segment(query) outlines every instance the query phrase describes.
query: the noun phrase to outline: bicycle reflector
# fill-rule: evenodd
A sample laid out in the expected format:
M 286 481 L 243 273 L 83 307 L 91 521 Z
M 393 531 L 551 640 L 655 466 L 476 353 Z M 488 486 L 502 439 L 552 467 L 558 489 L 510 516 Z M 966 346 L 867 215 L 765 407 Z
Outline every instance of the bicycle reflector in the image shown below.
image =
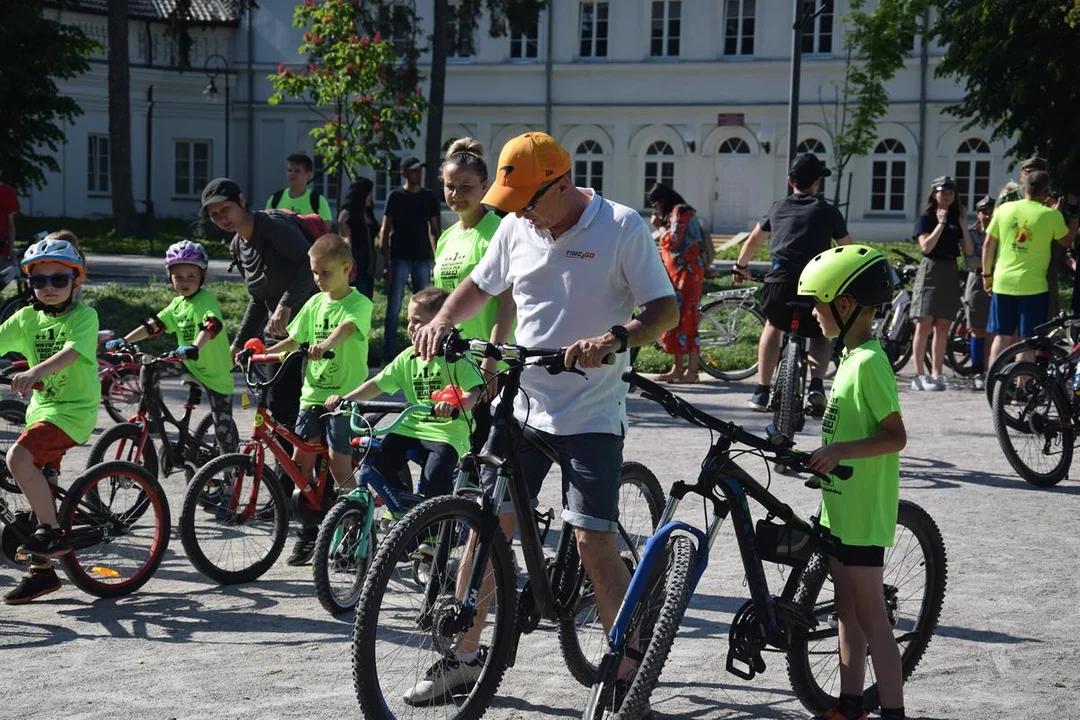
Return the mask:
M 454 385 L 447 385 L 443 390 L 431 392 L 431 399 L 441 402 L 446 402 L 452 405 L 458 409 L 463 410 L 464 399 L 463 397 L 464 393 L 460 388 Z

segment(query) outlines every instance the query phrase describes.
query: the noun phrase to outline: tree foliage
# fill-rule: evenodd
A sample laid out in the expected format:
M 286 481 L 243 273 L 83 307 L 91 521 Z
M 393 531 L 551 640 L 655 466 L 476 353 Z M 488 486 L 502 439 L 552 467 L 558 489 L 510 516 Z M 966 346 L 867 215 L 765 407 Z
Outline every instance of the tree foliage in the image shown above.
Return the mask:
M 964 100 L 947 108 L 948 113 L 966 119 L 965 128 L 977 125 L 992 128 L 992 139 L 1013 141 L 1006 151 L 1015 161 L 1036 153 L 1048 159 L 1055 184 L 1063 184 L 1071 190 L 1080 187 L 1080 154 L 1075 119 L 1080 110 L 1080 85 L 1075 74 L 1080 50 L 1080 1 L 1012 2 L 1005 0 L 935 0 L 940 15 L 934 33 L 947 47 L 937 71 L 939 76 L 955 78 L 964 88 Z
M 17 2 L 5 4 L 3 21 L 0 25 L 0 96 L 3 108 L 0 112 L 0 167 L 4 172 L 3 179 L 22 193 L 44 186 L 45 172 L 61 172 L 54 154 L 66 139 L 61 124 L 73 122 L 83 111 L 73 99 L 59 93 L 56 81 L 76 78 L 89 70 L 89 57 L 99 46 L 76 27 L 62 24 L 46 17 L 39 3 Z
M 426 103 L 420 86 L 403 87 L 398 54 L 393 43 L 377 31 L 369 38 L 363 28 L 372 21 L 365 13 L 365 3 L 345 0 L 305 0 L 294 10 L 294 25 L 306 29 L 298 53 L 309 58 L 308 64 L 297 71 L 282 63 L 271 77 L 275 91 L 268 101 L 274 106 L 289 97 L 298 98 L 323 119 L 323 124 L 312 131 L 316 153 L 325 161 L 328 173 L 356 175 L 356 169 L 362 166 L 383 166 L 386 150 L 413 146 Z
M 846 31 L 844 44 L 845 62 L 843 79 L 834 85 L 831 112 L 826 112 L 827 103 L 822 97 L 822 109 L 826 127 L 832 142 L 837 181 L 834 186 L 834 203 L 839 205 L 842 176 L 852 157 L 868 154 L 874 148 L 877 138 L 877 123 L 889 110 L 889 97 L 884 85 L 903 67 L 930 0 L 880 0 L 873 9 L 867 9 L 867 0 L 850 0 L 848 14 L 843 20 Z

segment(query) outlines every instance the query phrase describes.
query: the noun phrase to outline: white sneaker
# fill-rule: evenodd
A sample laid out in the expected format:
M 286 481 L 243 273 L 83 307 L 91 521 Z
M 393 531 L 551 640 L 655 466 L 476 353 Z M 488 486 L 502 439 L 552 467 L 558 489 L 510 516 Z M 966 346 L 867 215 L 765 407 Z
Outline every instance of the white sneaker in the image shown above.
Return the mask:
M 482 647 L 476 660 L 471 664 L 464 663 L 451 656 L 442 657 L 429 668 L 423 680 L 407 691 L 403 697 L 404 702 L 411 706 L 422 706 L 448 703 L 453 701 L 453 695 L 467 692 L 475 685 L 483 671 L 487 648 Z
M 980 391 L 985 389 L 985 381 L 983 375 L 978 374 L 973 377 L 973 387 L 975 391 Z
M 911 382 L 911 389 L 917 391 L 923 391 L 933 389 L 937 389 L 933 383 L 929 376 L 925 376 L 916 375 Z
M 931 378 L 931 380 L 937 387 L 937 389 L 943 391 L 948 389 L 948 382 L 947 378 L 943 375 L 936 375 Z

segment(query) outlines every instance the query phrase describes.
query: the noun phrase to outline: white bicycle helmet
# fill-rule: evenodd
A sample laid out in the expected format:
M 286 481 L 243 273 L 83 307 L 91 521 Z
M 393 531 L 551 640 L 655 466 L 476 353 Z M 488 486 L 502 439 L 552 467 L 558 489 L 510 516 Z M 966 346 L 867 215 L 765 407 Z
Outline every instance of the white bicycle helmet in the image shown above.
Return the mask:
M 165 252 L 165 264 L 166 268 L 179 264 L 187 264 L 196 265 L 205 271 L 208 266 L 208 256 L 203 246 L 199 243 L 187 240 L 182 240 L 170 246 Z
M 20 263 L 20 267 L 24 273 L 29 274 L 31 267 L 35 264 L 43 262 L 55 262 L 73 269 L 77 275 L 83 274 L 85 269 L 83 257 L 73 244 L 66 240 L 52 238 L 48 238 L 32 244 L 26 251 Z

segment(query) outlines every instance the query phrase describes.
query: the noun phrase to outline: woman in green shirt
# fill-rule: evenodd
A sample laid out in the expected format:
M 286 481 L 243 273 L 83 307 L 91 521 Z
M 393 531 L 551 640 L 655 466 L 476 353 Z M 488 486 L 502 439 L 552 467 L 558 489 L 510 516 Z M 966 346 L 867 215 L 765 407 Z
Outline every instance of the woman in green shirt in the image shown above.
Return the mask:
M 442 233 L 435 249 L 434 286 L 450 292 L 468 276 L 483 256 L 500 223 L 500 218 L 480 204 L 488 186 L 488 174 L 482 143 L 471 138 L 462 138 L 453 142 L 448 149 L 441 170 L 446 204 L 458 215 L 459 221 Z M 498 343 L 508 342 L 512 333 L 516 312 L 510 289 L 504 293 L 490 300 L 476 316 L 458 326 L 464 337 L 483 339 Z M 495 361 L 488 359 L 482 363 L 483 375 L 488 382 L 487 395 L 474 409 L 473 449 L 477 451 L 486 439 L 490 425 L 489 401 L 498 389 L 494 379 L 498 369 Z

